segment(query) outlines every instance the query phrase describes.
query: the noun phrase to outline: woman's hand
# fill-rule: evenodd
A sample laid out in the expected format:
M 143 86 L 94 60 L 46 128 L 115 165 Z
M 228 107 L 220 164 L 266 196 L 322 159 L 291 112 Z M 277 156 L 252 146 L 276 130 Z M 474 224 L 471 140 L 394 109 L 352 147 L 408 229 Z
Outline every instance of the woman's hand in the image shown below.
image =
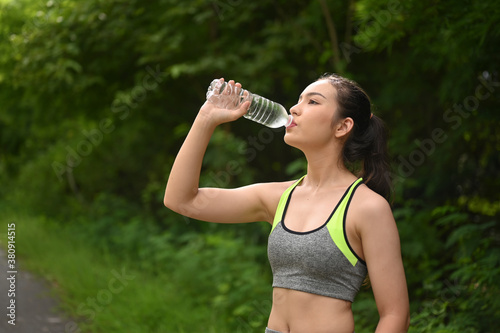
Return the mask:
M 213 103 L 208 100 L 204 103 L 199 112 L 199 115 L 207 120 L 214 126 L 220 125 L 220 124 L 233 121 L 243 116 L 247 111 L 250 105 L 250 101 L 246 101 L 240 104 L 240 95 L 242 87 L 240 83 L 235 83 L 234 80 L 230 80 L 224 89 L 221 94 L 214 92 L 213 98 L 218 100 L 218 101 L 227 108 L 222 108 L 218 107 Z M 221 83 L 223 83 L 225 79 L 220 79 Z

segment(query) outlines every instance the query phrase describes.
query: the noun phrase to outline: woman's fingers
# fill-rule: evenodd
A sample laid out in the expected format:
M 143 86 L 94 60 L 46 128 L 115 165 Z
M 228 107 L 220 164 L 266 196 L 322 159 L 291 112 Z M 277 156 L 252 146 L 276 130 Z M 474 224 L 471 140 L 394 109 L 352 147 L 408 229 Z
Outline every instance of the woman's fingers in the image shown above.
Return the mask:
M 242 116 L 247 113 L 248 110 L 250 106 L 250 101 L 244 101 L 240 106 L 238 110 L 239 115 L 238 118 Z
M 234 80 L 229 80 L 223 92 L 224 95 L 228 95 L 232 94 L 232 93 L 234 89 L 234 84 L 235 84 Z
M 230 79 L 223 90 L 217 89 L 213 100 L 210 101 L 213 103 L 205 103 L 200 110 L 204 115 L 210 115 L 210 117 L 214 122 L 218 124 L 230 121 L 234 121 L 242 116 L 247 112 L 251 102 L 246 101 L 249 92 L 242 90 L 242 84 Z M 219 87 L 223 85 L 225 81 L 222 77 L 219 82 Z

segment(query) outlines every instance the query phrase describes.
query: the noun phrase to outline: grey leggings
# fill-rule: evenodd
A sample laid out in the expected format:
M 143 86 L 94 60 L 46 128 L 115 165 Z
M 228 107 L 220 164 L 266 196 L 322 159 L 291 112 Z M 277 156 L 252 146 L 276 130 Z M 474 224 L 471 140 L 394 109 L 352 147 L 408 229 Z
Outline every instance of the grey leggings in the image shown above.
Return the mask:
M 266 327 L 265 333 L 281 333 L 281 332 L 274 330 L 270 329 Z M 353 333 L 355 333 L 354 331 Z
M 266 333 L 282 333 L 280 332 L 275 330 L 269 329 L 267 326 L 265 332 Z

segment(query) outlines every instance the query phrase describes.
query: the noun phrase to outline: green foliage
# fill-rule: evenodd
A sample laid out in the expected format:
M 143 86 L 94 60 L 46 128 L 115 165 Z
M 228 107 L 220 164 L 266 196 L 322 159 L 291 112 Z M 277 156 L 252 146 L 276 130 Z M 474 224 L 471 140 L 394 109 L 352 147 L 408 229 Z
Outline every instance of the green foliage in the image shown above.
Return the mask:
M 48 232 L 54 232 L 68 242 L 79 244 L 85 249 L 91 249 L 92 253 L 85 254 L 77 267 L 92 269 L 94 261 L 87 263 L 94 256 L 110 262 L 124 262 L 153 283 L 166 283 L 159 294 L 153 293 L 130 297 L 128 303 L 150 303 L 150 308 L 158 309 L 158 302 L 166 302 L 171 316 L 181 316 L 179 320 L 169 323 L 170 331 L 197 331 L 202 329 L 187 321 L 191 313 L 202 310 L 198 320 L 217 332 L 234 331 L 247 332 L 260 331 L 265 324 L 270 310 L 271 281 L 269 271 L 263 264 L 266 260 L 266 248 L 259 245 L 252 244 L 232 233 L 222 232 L 188 233 L 178 236 L 168 231 L 162 231 L 145 218 L 126 220 L 125 216 L 116 213 L 109 218 L 102 218 L 91 223 L 82 220 L 77 224 L 57 233 L 54 224 L 41 223 L 41 228 L 48 228 Z M 133 327 L 160 321 L 153 327 L 148 328 L 148 332 L 162 332 L 156 328 L 167 323 L 166 318 L 147 318 L 141 313 Z M 101 202 L 115 209 L 120 206 L 120 201 L 101 198 Z M 89 328 L 101 328 L 102 323 L 91 322 Z M 84 290 L 95 289 L 83 281 Z M 56 274 L 53 279 L 67 279 Z M 95 276 L 96 281 L 102 280 L 106 277 Z M 58 245 L 62 248 L 68 245 L 64 242 Z M 85 293 L 82 289 L 82 294 L 77 299 L 83 298 Z
M 149 288 L 136 297 L 144 307 L 158 307 L 173 325 L 139 309 L 122 322 L 107 316 L 95 321 L 96 330 L 113 332 L 127 326 L 132 331 L 195 331 L 188 308 L 204 309 L 196 319 L 219 332 L 225 330 L 246 332 L 263 330 L 269 307 L 269 268 L 264 254 L 268 228 L 258 224 L 243 226 L 204 224 L 170 212 L 162 206 L 163 187 L 174 158 L 202 102 L 208 83 L 215 77 L 234 78 L 250 90 L 291 107 L 304 87 L 323 73 L 337 71 L 359 82 L 372 97 L 375 113 L 386 121 L 391 133 L 389 145 L 393 158 L 394 214 L 398 223 L 411 302 L 412 332 L 493 332 L 499 325 L 498 280 L 499 276 L 500 156 L 499 116 L 500 10 L 496 1 L 397 1 L 365 0 L 344 2 L 326 1 L 326 9 L 317 1 L 260 1 L 170 0 L 150 1 L 94 0 L 84 1 L 64 0 L 36 1 L 0 1 L 0 208 L 56 220 L 57 226 L 81 237 L 82 252 L 87 245 L 114 262 L 133 262 L 151 284 L 170 282 L 164 294 Z M 201 182 L 207 186 L 236 187 L 254 182 L 287 180 L 305 174 L 306 166 L 301 154 L 283 145 L 281 130 L 271 130 L 243 119 L 217 129 L 204 160 Z M 363 291 L 355 302 L 356 332 L 372 332 L 378 318 L 370 289 Z M 93 267 L 84 259 L 90 255 L 60 249 L 68 245 L 61 243 L 58 251 L 67 253 L 64 264 L 80 259 L 83 267 Z M 79 297 L 97 288 L 82 277 L 80 295 L 70 283 L 62 285 Z M 158 305 L 174 285 L 183 293 L 165 306 Z M 47 253 L 41 243 L 33 237 L 31 255 Z M 54 280 L 74 279 L 61 269 L 52 273 Z M 46 261 L 40 260 L 40 273 L 49 274 L 45 269 L 55 257 L 48 256 Z M 67 297 L 68 310 L 74 312 L 77 304 Z M 334 24 L 336 36 L 328 29 L 327 21 Z
M 151 274 L 150 270 L 140 267 L 136 259 L 125 260 L 119 253 L 110 254 L 88 245 L 88 241 L 97 235 L 79 235 L 75 229 L 61 227 L 59 223 L 49 219 L 27 217 L 20 214 L 8 215 L 2 214 L 0 221 L 3 225 L 14 222 L 19 236 L 16 238 L 18 263 L 23 269 L 45 277 L 52 287 L 55 296 L 61 300 L 61 310 L 65 310 L 68 317 L 64 321 L 65 327 L 76 327 L 83 332 L 115 332 L 124 331 L 136 333 L 187 332 L 224 332 L 226 325 L 221 318 L 215 317 L 211 308 L 200 306 L 187 294 L 188 290 L 181 289 L 172 281 L 171 270 L 162 270 L 160 274 Z M 168 256 L 162 262 L 168 266 L 169 259 L 176 254 L 170 251 Z M 51 241 L 39 242 L 40 238 Z M 137 232 L 141 229 L 136 227 L 133 231 Z
M 493 234 L 496 222 L 458 211 L 454 206 L 441 206 L 429 211 L 424 206 L 420 212 L 410 208 L 395 209 L 395 216 L 400 224 L 403 254 L 412 304 L 412 324 L 410 332 L 434 332 L 440 329 L 444 332 L 489 332 L 495 324 L 499 309 L 499 302 L 493 295 L 498 292 L 498 285 L 495 281 L 499 274 L 498 263 L 498 249 L 492 246 L 496 241 Z M 413 271 L 419 274 L 408 275 Z

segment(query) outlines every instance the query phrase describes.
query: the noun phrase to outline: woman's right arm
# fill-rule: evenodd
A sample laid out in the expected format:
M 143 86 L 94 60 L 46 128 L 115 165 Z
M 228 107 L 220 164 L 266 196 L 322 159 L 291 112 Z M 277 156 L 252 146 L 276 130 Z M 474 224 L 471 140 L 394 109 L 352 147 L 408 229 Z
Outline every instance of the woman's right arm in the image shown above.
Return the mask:
M 210 139 L 216 127 L 220 124 L 238 119 L 245 114 L 249 106 L 249 102 L 242 104 L 239 109 L 230 110 L 216 108 L 213 103 L 206 102 L 201 108 L 175 160 L 170 173 L 165 191 L 164 202 L 165 206 L 178 213 L 196 219 L 210 222 L 227 223 L 236 223 L 260 221 L 267 221 L 271 223 L 280 196 L 284 188 L 275 183 L 257 184 L 234 189 L 206 188 L 199 188 L 199 181 L 203 158 Z M 234 84 L 232 80 L 227 84 Z M 239 84 L 234 85 L 241 88 Z

